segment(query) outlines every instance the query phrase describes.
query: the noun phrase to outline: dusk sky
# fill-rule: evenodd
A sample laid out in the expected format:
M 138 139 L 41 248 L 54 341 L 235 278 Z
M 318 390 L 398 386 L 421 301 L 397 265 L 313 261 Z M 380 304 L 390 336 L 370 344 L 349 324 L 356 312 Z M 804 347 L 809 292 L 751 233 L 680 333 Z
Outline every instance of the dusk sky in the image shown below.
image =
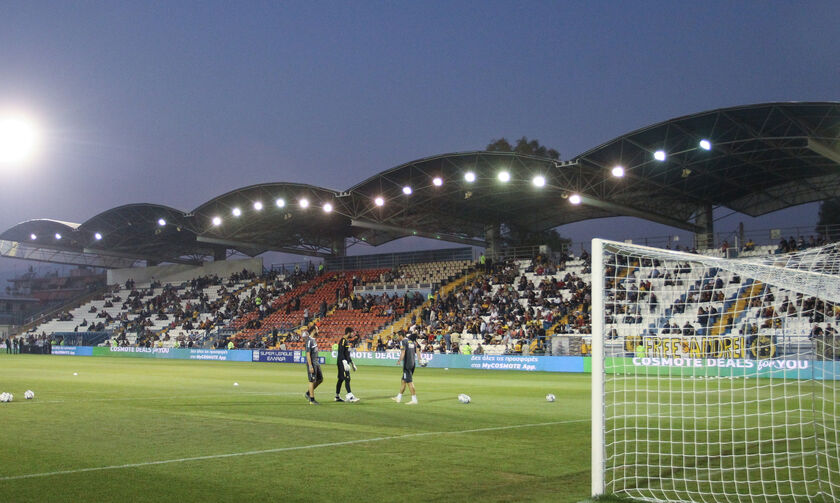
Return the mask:
M 40 154 L 26 166 L 0 168 L 0 231 L 31 218 L 52 218 L 79 223 L 113 206 L 139 202 L 160 203 L 188 211 L 209 199 L 236 188 L 262 182 L 291 181 L 343 190 L 368 176 L 410 160 L 442 153 L 483 149 L 493 138 L 535 137 L 567 159 L 626 132 L 670 118 L 721 107 L 773 101 L 835 101 L 840 99 L 840 1 L 794 2 L 288 2 L 22 2 L 0 1 L 0 109 L 22 110 L 37 120 L 45 134 Z M 602 221 L 559 229 L 577 241 L 600 235 L 617 239 L 673 232 L 636 220 Z M 755 220 L 738 216 L 718 221 L 717 230 L 733 230 L 740 220 L 753 229 L 816 223 L 816 203 Z M 21 268 L 29 264 L 4 259 L 0 269 Z

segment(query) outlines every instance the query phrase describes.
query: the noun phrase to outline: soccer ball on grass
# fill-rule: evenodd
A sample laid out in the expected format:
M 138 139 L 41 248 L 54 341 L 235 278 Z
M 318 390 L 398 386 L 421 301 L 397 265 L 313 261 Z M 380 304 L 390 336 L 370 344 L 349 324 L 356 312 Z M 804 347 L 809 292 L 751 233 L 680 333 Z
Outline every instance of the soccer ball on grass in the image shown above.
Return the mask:
M 13 394 L 7 392 L 3 392 L 5 393 L 0 394 L 0 402 L 12 402 L 13 400 Z
M 29 400 L 34 399 L 35 395 L 33 391 L 31 390 L 26 390 L 24 394 L 25 399 Z
M 458 397 L 459 402 L 463 404 L 467 404 L 471 402 L 471 399 L 469 395 L 463 394 L 459 394 Z
M 549 402 L 553 402 L 557 399 L 556 398 L 554 394 L 547 394 L 546 396 L 546 400 Z

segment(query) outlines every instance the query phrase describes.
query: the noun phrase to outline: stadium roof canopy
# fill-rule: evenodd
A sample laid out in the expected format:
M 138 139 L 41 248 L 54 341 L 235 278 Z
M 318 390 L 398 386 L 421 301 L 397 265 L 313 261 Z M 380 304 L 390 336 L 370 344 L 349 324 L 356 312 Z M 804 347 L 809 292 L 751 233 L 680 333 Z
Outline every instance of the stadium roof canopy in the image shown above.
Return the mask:
M 314 255 L 342 253 L 347 239 L 377 245 L 402 237 L 414 235 L 483 246 L 504 227 L 538 232 L 576 221 L 615 216 L 633 216 L 700 233 L 711 231 L 711 209 L 721 206 L 753 216 L 809 202 L 840 196 L 840 102 L 758 104 L 714 110 L 677 118 L 632 131 L 565 161 L 501 152 L 471 152 L 440 155 L 412 161 L 377 174 L 344 191 L 291 183 L 269 183 L 240 188 L 214 198 L 189 212 L 152 204 L 132 204 L 108 210 L 79 225 L 47 219 L 26 221 L 0 234 L 0 255 L 106 267 L 125 267 L 141 261 L 197 263 L 209 257 L 220 258 L 234 251 L 253 256 L 269 250 Z M 621 178 L 612 173 L 617 166 L 624 168 Z

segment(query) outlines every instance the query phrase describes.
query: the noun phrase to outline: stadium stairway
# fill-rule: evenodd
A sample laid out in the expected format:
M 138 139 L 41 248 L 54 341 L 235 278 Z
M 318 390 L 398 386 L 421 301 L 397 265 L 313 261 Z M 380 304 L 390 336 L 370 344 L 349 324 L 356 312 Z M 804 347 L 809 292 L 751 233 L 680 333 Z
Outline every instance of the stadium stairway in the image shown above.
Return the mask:
M 392 336 L 401 330 L 407 330 L 424 308 L 430 307 L 432 303 L 430 299 L 426 299 L 422 304 L 395 321 L 390 325 L 373 334 L 370 340 L 371 345 L 380 339 L 388 336 Z M 472 280 L 476 279 L 479 275 L 478 271 L 473 271 L 458 278 L 441 287 L 434 295 L 445 295 L 450 293 L 457 288 Z
M 737 293 L 735 299 L 725 305 L 725 311 L 713 326 L 710 331 L 710 336 L 719 336 L 736 326 L 744 317 L 750 299 L 761 294 L 765 290 L 765 285 L 760 282 L 747 279 L 748 284 L 744 285 Z

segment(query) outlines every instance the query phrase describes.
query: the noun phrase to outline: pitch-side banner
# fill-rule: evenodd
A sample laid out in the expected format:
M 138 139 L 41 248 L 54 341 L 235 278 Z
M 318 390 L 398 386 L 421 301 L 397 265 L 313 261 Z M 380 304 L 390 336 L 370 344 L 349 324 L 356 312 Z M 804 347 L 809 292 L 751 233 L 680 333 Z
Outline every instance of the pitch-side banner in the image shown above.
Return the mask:
M 624 358 L 605 358 L 605 369 L 608 374 L 653 375 L 668 375 L 696 377 L 771 378 L 834 380 L 840 380 L 840 361 L 822 361 L 787 359 L 782 358 L 774 359 L 751 360 L 747 359 L 707 358 L 630 357 Z M 591 372 L 591 358 L 586 358 L 585 367 L 586 372 Z
M 252 355 L 252 361 L 257 362 L 284 363 L 306 363 L 305 355 L 302 351 L 264 350 L 253 350 Z M 323 352 L 319 352 L 319 363 L 324 364 L 326 360 L 325 356 L 327 353 Z
M 541 371 L 579 373 L 584 372 L 583 357 L 561 356 L 488 355 L 436 354 L 429 353 L 422 356 L 428 363 L 428 367 L 435 368 L 479 369 L 496 370 Z M 396 366 L 399 359 L 400 352 L 396 351 L 386 352 L 351 352 L 351 358 L 358 365 Z M 336 362 L 337 352 L 326 353 L 322 352 L 328 364 Z
M 93 356 L 93 347 L 87 346 L 52 346 L 51 351 L 51 355 L 78 356 Z
M 129 357 L 196 360 L 231 361 L 252 362 L 252 350 L 229 350 L 185 348 L 153 348 L 131 347 L 93 347 L 93 356 Z

